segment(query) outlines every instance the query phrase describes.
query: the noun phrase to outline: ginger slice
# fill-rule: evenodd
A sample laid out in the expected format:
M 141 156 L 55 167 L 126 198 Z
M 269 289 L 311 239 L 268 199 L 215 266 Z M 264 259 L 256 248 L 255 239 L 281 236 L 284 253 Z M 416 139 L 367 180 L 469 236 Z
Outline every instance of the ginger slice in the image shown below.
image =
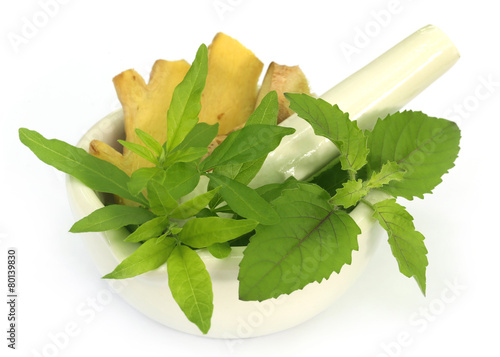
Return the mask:
M 157 60 L 153 67 L 148 85 L 144 80 L 135 70 L 131 69 L 123 72 L 112 79 L 119 99 L 123 107 L 126 141 L 142 144 L 134 130 L 138 128 L 148 133 L 161 143 L 165 142 L 167 137 L 167 124 L 166 117 L 174 89 L 183 79 L 190 66 L 185 60 L 173 61 Z M 104 143 L 93 139 L 89 149 L 90 153 L 114 164 L 130 175 L 139 168 L 153 166 L 153 164 L 124 148 L 123 154 L 118 152 L 113 148 Z
M 263 97 L 270 91 L 277 90 L 279 106 L 278 123 L 279 123 L 288 117 L 294 113 L 289 107 L 289 101 L 284 97 L 284 93 L 288 92 L 293 93 L 302 93 L 311 94 L 308 81 L 301 69 L 297 66 L 292 66 L 280 65 L 271 61 L 259 91 L 255 107 L 259 105 Z
M 208 73 L 205 88 L 202 94 L 201 102 L 202 106 L 199 117 L 201 121 L 210 124 L 219 123 L 219 134 L 226 134 L 245 122 L 253 111 L 257 97 L 257 83 L 263 67 L 263 63 L 249 50 L 236 40 L 222 33 L 218 33 L 209 47 L 208 60 Z

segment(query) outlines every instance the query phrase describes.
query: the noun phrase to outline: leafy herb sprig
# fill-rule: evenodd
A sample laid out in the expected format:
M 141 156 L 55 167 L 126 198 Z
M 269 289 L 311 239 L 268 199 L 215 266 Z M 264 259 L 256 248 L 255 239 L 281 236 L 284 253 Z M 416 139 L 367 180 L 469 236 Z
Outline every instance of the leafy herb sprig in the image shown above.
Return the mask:
M 291 177 L 283 183 L 266 185 L 253 190 L 248 185 L 260 169 L 267 155 L 278 146 L 283 137 L 293 133 L 294 129 L 276 125 L 278 110 L 277 93 L 270 92 L 252 114 L 243 128 L 233 132 L 207 157 L 208 147 L 217 134 L 217 126 L 198 122 L 201 95 L 207 74 L 207 47 L 202 45 L 184 79 L 174 91 L 166 120 L 168 141 L 159 144 L 148 132 L 136 131 L 144 146 L 120 140 L 123 146 L 151 162 L 155 166 L 139 169 L 129 176 L 113 165 L 59 140 L 48 140 L 36 132 L 23 128 L 19 130 L 20 138 L 42 161 L 80 180 L 93 190 L 114 194 L 138 203 L 138 208 L 111 204 L 97 210 L 75 223 L 70 232 L 90 232 L 111 230 L 133 225 L 139 226 L 126 238 L 126 242 L 141 242 L 139 248 L 103 278 L 112 279 L 130 278 L 157 268 L 166 262 L 169 287 L 175 300 L 186 316 L 204 333 L 209 332 L 213 307 L 212 282 L 197 249 L 206 248 L 216 257 L 222 259 L 230 254 L 232 244 L 246 242 L 241 238 L 250 236 L 239 271 L 239 297 L 243 300 L 264 300 L 293 292 L 315 281 L 321 281 L 351 262 L 352 251 L 358 249 L 357 237 L 362 231 L 347 212 L 359 204 L 368 204 L 374 211 L 374 216 L 388 233 L 390 247 L 403 274 L 416 280 L 425 295 L 427 261 L 423 235 L 415 230 L 412 216 L 394 199 L 399 196 L 411 199 L 430 192 L 453 165 L 459 149 L 460 131 L 453 122 L 410 111 L 394 114 L 378 121 L 372 131 L 364 131 L 335 105 L 301 94 L 286 94 L 292 109 L 312 126 L 316 134 L 326 138 L 339 148 L 340 158 L 306 183 Z M 372 190 L 382 190 L 395 198 L 373 203 L 366 198 Z

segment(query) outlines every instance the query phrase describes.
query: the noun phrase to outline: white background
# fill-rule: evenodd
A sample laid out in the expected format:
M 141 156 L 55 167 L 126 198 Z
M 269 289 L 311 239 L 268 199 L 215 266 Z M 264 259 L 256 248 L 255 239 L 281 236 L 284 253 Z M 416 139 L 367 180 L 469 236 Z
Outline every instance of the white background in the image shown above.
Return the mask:
M 210 0 L 198 1 L 61 1 L 57 7 L 43 7 L 49 0 L 2 1 L 0 8 L 0 104 L 1 122 L 0 139 L 2 204 L 0 226 L 0 356 L 7 351 L 17 356 L 89 356 L 93 355 L 166 356 L 181 353 L 186 356 L 314 356 L 433 356 L 498 355 L 498 320 L 500 316 L 498 278 L 498 183 L 498 100 L 500 96 L 500 55 L 498 17 L 490 0 L 477 0 L 473 2 L 411 0 L 315 1 Z M 429 258 L 427 298 L 421 295 L 415 282 L 401 275 L 385 241 L 380 244 L 363 277 L 325 312 L 298 327 L 266 337 L 234 342 L 195 337 L 171 330 L 141 315 L 116 296 L 104 304 L 90 305 L 108 289 L 87 254 L 80 237 L 66 232 L 73 222 L 65 192 L 64 175 L 43 164 L 17 140 L 18 127 L 34 129 L 49 137 L 73 143 L 95 122 L 118 106 L 111 79 L 120 72 L 133 67 L 146 77 L 156 58 L 192 60 L 199 43 L 209 43 L 220 30 L 238 39 L 266 64 L 273 60 L 282 64 L 301 65 L 315 93 L 322 93 L 419 28 L 430 23 L 440 27 L 456 44 L 463 57 L 453 68 L 406 107 L 437 116 L 452 116 L 462 128 L 461 152 L 455 166 L 431 196 L 412 202 L 400 201 L 413 214 L 417 228 L 426 236 Z M 8 246 L 19 249 L 19 313 L 18 351 L 9 351 L 6 346 L 6 259 Z M 360 31 L 370 34 L 358 53 L 348 56 L 341 51 L 341 43 L 353 44 Z M 55 350 L 51 338 L 59 336 L 69 324 L 79 332 Z M 27 23 L 37 23 L 37 27 L 29 29 Z M 83 317 L 79 312 L 83 309 L 89 313 Z

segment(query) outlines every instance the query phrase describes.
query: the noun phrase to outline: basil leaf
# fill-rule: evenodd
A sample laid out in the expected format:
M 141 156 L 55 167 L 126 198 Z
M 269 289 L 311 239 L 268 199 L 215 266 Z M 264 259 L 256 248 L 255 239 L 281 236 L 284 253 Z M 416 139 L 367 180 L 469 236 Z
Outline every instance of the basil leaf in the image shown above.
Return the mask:
M 155 181 L 150 181 L 147 186 L 148 198 L 150 203 L 150 207 L 152 212 L 159 216 L 167 215 L 174 209 L 178 206 L 178 202 L 173 198 L 166 187 Z
M 300 184 L 298 189 L 285 190 L 273 203 L 281 218 L 280 223 L 272 226 L 259 225 L 244 252 L 244 256 L 240 264 L 239 279 L 239 296 L 241 300 L 263 300 L 277 297 L 282 294 L 288 294 L 305 286 L 314 281 L 320 282 L 324 279 L 328 279 L 333 272 L 339 273 L 343 265 L 351 263 L 352 250 L 358 250 L 357 235 L 361 233 L 359 227 L 346 212 L 335 210 L 328 204 L 329 194 L 317 186 L 309 184 Z
M 271 205 L 256 192 L 256 191 L 245 185 L 227 177 L 214 174 L 208 174 L 208 176 L 213 183 L 214 186 L 221 186 L 220 193 L 222 197 L 228 204 L 234 212 L 243 217 L 255 220 L 262 224 L 270 225 L 278 223 L 280 218 L 278 214 Z
M 216 258 L 221 259 L 225 258 L 231 253 L 232 249 L 229 243 L 228 242 L 225 242 L 221 243 L 215 243 L 211 245 L 207 248 L 210 253 Z
M 118 229 L 125 226 L 133 224 L 142 224 L 147 221 L 152 219 L 156 216 L 147 209 L 139 207 L 133 207 L 121 205 L 109 205 L 96 210 L 87 216 L 78 221 L 71 227 L 70 232 L 74 233 L 89 232 L 97 232 Z
M 178 219 L 187 219 L 198 214 L 201 210 L 205 208 L 219 190 L 219 188 L 217 188 L 197 196 L 183 203 L 176 208 L 171 212 L 170 217 Z
M 349 180 L 349 172 L 342 169 L 341 162 L 337 162 L 331 166 L 326 168 L 320 172 L 310 179 L 310 183 L 316 184 L 321 187 L 325 190 L 331 195 L 335 195 L 337 189 L 342 187 L 343 183 Z
M 413 217 L 408 213 L 404 207 L 396 203 L 396 199 L 389 199 L 372 205 L 375 211 L 374 216 L 388 233 L 391 250 L 398 263 L 399 267 L 401 273 L 408 277 L 414 277 L 424 296 L 426 291 L 426 279 L 425 274 L 428 261 L 426 256 L 427 252 L 424 242 L 424 237 L 420 232 L 416 231 L 413 222 Z
M 345 209 L 355 205 L 365 196 L 369 193 L 370 189 L 365 185 L 361 179 L 356 180 L 350 180 L 343 184 L 341 188 L 337 189 L 336 193 L 329 202 L 335 206 L 342 205 Z
M 109 162 L 96 158 L 81 148 L 77 148 L 62 141 L 54 139 L 48 140 L 38 133 L 21 127 L 19 134 L 21 142 L 29 148 L 40 160 L 49 165 L 76 178 L 88 187 L 94 190 L 102 192 L 111 193 L 147 206 L 148 202 L 142 194 L 134 195 L 129 192 L 128 185 L 130 178 L 127 174 Z
M 380 172 L 373 172 L 369 180 L 366 182 L 366 186 L 370 188 L 379 188 L 384 186 L 388 184 L 393 181 L 399 181 L 403 180 L 406 172 L 402 167 L 395 162 L 390 161 L 381 166 Z
M 206 159 L 201 162 L 200 167 L 200 171 L 207 171 L 217 166 L 243 163 L 264 157 L 278 146 L 284 136 L 294 133 L 295 129 L 278 126 L 259 124 L 251 125 L 230 133 L 224 141 L 218 146 L 214 150 Z
M 213 299 L 212 284 L 210 276 L 203 262 L 196 252 L 186 246 L 178 245 L 172 252 L 167 261 L 168 283 L 173 297 L 188 319 L 195 324 L 205 334 L 209 331 L 211 323 L 211 319 L 213 311 Z
M 257 226 L 258 222 L 249 219 L 239 220 L 216 217 L 208 217 L 204 218 L 195 218 L 187 221 L 178 237 L 181 242 L 194 248 L 204 248 L 216 243 L 222 243 L 238 237 L 253 230 Z
M 388 116 L 384 119 L 379 119 L 368 138 L 368 146 L 370 150 L 369 160 L 369 169 L 373 172 L 380 171 L 381 167 L 388 161 L 396 162 L 402 169 L 407 170 L 402 181 L 393 181 L 381 189 L 394 196 L 401 196 L 410 200 L 414 197 L 423 198 L 423 194 L 429 193 L 442 181 L 441 177 L 453 167 L 459 151 L 460 131 L 456 123 L 443 119 L 430 117 L 421 112 L 406 111 L 396 113 Z
M 207 47 L 202 44 L 197 51 L 196 57 L 181 83 L 175 88 L 173 92 L 170 106 L 167 113 L 167 152 L 169 152 L 183 141 L 189 132 L 191 131 L 198 121 L 198 115 L 201 109 L 201 97 L 205 84 L 208 68 L 208 62 Z
M 124 240 L 127 242 L 138 242 L 145 241 L 149 239 L 158 237 L 162 235 L 169 225 L 169 220 L 167 216 L 160 216 L 143 223 L 133 232 Z
M 366 159 L 369 151 L 367 147 L 367 139 L 362 130 L 358 128 L 356 121 L 351 121 L 348 114 L 341 111 L 337 105 L 331 105 L 327 102 L 321 99 L 314 98 L 305 94 L 291 93 L 285 93 L 285 97 L 290 101 L 290 108 L 297 113 L 297 115 L 304 119 L 313 127 L 315 134 L 328 138 L 331 141 L 337 146 L 341 154 L 341 163 L 343 169 L 355 173 L 367 163 Z
M 137 250 L 124 260 L 110 273 L 104 276 L 103 279 L 121 279 L 130 278 L 147 272 L 156 269 L 166 262 L 175 247 L 176 242 L 174 238 L 170 237 L 161 241 L 157 238 L 148 240 L 139 246 Z

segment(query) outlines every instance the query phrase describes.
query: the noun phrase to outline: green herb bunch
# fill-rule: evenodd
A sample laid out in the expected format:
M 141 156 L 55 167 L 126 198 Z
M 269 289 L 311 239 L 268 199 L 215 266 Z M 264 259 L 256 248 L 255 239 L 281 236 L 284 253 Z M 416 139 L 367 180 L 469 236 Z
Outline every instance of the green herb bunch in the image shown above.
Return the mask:
M 259 171 L 268 154 L 278 146 L 284 136 L 292 134 L 294 129 L 277 125 L 278 101 L 276 92 L 269 92 L 242 128 L 233 132 L 207 157 L 208 147 L 218 133 L 218 125 L 199 124 L 200 101 L 207 74 L 207 47 L 202 45 L 184 79 L 175 89 L 166 119 L 167 141 L 161 144 L 144 131 L 136 131 L 144 145 L 121 141 L 122 145 L 156 165 L 136 170 L 130 177 L 114 165 L 90 155 L 84 150 L 55 139 L 48 140 L 38 133 L 24 128 L 19 129 L 20 139 L 42 161 L 78 179 L 93 190 L 114 194 L 139 203 L 138 207 L 111 204 L 97 210 L 72 225 L 70 232 L 96 232 L 136 226 L 127 238 L 127 242 L 141 243 L 139 248 L 103 278 L 120 279 L 133 277 L 155 269 L 166 263 L 170 290 L 182 311 L 204 333 L 209 332 L 213 307 L 212 281 L 196 249 L 206 248 L 217 258 L 226 258 L 234 245 L 246 245 L 239 273 L 239 299 L 260 301 L 295 291 L 314 281 L 321 281 L 351 262 L 352 251 L 358 249 L 357 236 L 362 232 L 348 212 L 359 204 L 368 204 L 373 210 L 373 215 L 388 233 L 390 247 L 402 273 L 415 279 L 424 294 L 426 286 L 425 270 L 428 264 L 423 235 L 414 228 L 412 216 L 394 199 L 399 196 L 411 199 L 430 192 L 453 165 L 459 150 L 460 131 L 453 122 L 410 111 L 400 112 L 378 120 L 372 131 L 363 131 L 336 106 L 303 94 L 286 94 L 292 109 L 312 126 L 315 133 L 328 139 L 340 150 L 340 156 L 321 172 L 307 181 L 299 181 L 291 177 L 282 183 L 270 184 L 253 189 L 248 185 Z M 370 191 L 381 190 L 394 197 L 378 202 L 370 200 Z

